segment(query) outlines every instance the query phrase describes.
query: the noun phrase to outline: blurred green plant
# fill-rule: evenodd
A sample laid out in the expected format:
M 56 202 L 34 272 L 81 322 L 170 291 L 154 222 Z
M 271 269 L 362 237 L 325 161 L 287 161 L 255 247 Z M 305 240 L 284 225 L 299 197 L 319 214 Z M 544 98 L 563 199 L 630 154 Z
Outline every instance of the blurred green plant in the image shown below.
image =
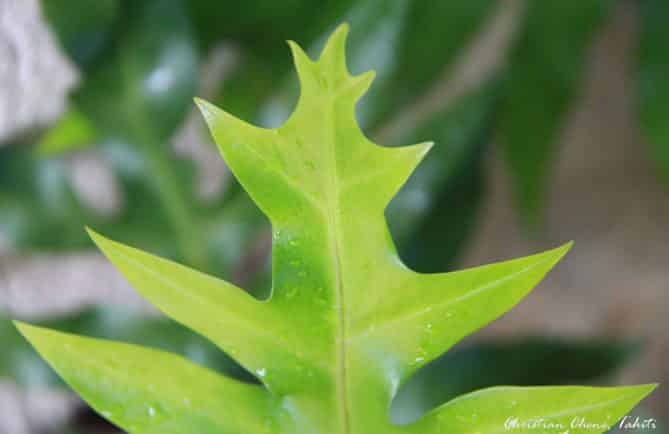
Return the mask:
M 202 205 L 195 195 L 190 164 L 176 157 L 168 143 L 188 112 L 188 104 L 198 85 L 200 64 L 221 40 L 237 42 L 241 50 L 235 65 L 214 101 L 268 126 L 277 126 L 289 112 L 295 97 L 295 83 L 288 76 L 280 42 L 292 33 L 301 44 L 317 49 L 334 22 L 345 18 L 356 28 L 351 38 L 352 70 L 374 68 L 384 72 L 358 111 L 362 126 L 377 131 L 422 96 L 438 81 L 499 4 L 498 0 L 452 1 L 429 4 L 399 0 L 347 0 L 318 3 L 294 0 L 280 7 L 258 2 L 154 0 L 139 3 L 120 0 L 106 0 L 91 11 L 79 0 L 81 13 L 74 14 L 58 0 L 43 0 L 44 11 L 64 49 L 83 72 L 82 86 L 72 95 L 72 109 L 42 138 L 33 162 L 35 173 L 54 168 L 41 168 L 43 155 L 53 157 L 96 142 L 120 179 L 126 201 L 122 211 L 109 222 L 109 232 L 120 239 L 132 238 L 144 246 L 207 270 L 220 270 L 222 259 L 222 244 L 209 233 L 218 233 L 219 226 L 208 224 L 224 215 L 225 203 L 245 194 L 233 186 L 227 194 Z M 562 2 L 527 2 L 501 86 L 481 86 L 491 94 L 482 96 L 479 116 L 486 119 L 466 130 L 447 121 L 457 105 L 433 114 L 406 134 L 418 134 L 428 125 L 441 134 L 461 137 L 462 142 L 486 144 L 494 119 L 498 118 L 520 211 L 530 223 L 538 224 L 560 130 L 581 84 L 589 47 L 619 0 L 569 0 Z M 665 73 L 669 67 L 663 18 L 669 13 L 662 0 L 640 0 L 637 4 L 642 19 L 639 64 L 641 125 L 655 149 L 659 167 L 669 167 L 669 134 L 664 132 Z M 441 191 L 458 182 L 461 186 L 477 185 L 483 170 L 471 168 L 472 161 L 480 161 L 486 146 L 478 146 L 467 157 L 454 162 L 451 158 L 439 159 L 454 175 L 448 182 L 438 183 L 425 190 L 434 203 L 445 203 Z M 16 207 L 2 214 L 1 227 L 16 241 L 16 248 L 41 248 L 40 235 L 30 236 L 30 224 L 16 226 Z M 473 218 L 482 189 L 472 186 L 451 209 Z M 65 229 L 53 248 L 86 246 L 84 238 Z M 205 222 L 196 222 L 203 233 L 188 236 L 184 228 L 203 212 L 194 205 L 205 207 Z M 461 241 L 445 250 L 447 259 L 456 256 Z M 83 203 L 78 205 L 88 220 L 98 222 Z M 162 242 L 167 232 L 179 241 L 176 246 Z M 3 151 L 3 160 L 28 152 Z M 16 186 L 8 176 L 2 186 L 11 189 Z M 453 261 L 445 261 L 429 267 L 446 268 Z M 177 182 L 164 174 L 180 173 Z M 258 214 L 250 203 L 248 216 Z M 246 250 L 238 244 L 233 253 Z M 142 210 L 152 212 L 150 220 Z M 141 240 L 153 233 L 153 240 Z M 50 213 L 45 226 L 51 227 Z M 263 28 L 262 37 L 255 29 Z

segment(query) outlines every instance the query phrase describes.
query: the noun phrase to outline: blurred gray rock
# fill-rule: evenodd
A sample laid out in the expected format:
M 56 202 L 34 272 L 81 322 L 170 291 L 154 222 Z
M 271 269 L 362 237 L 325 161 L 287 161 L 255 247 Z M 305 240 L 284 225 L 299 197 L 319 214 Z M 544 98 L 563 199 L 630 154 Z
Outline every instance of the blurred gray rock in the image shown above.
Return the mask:
M 31 127 L 45 125 L 55 120 L 64 110 L 68 91 L 77 83 L 78 75 L 74 66 L 65 58 L 45 23 L 36 0 L 0 0 L 0 144 L 5 142 Z

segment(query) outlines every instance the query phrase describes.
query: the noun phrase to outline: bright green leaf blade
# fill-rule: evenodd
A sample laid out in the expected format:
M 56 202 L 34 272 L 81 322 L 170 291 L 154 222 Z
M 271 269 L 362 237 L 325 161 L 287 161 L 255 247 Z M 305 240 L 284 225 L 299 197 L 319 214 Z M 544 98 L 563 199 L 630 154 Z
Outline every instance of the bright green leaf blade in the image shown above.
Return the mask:
M 381 147 L 368 140 L 355 122 L 355 105 L 373 81 L 374 73 L 350 76 L 345 57 L 346 26 L 342 26 L 331 36 L 317 62 L 311 59 L 294 43 L 290 43 L 302 90 L 295 112 L 280 129 L 257 128 L 207 103 L 197 101 L 230 168 L 273 224 L 272 267 L 272 295 L 263 303 L 244 297 L 237 287 L 99 237 L 98 243 L 134 284 L 165 311 L 215 339 L 220 336 L 222 346 L 239 343 L 241 352 L 231 347 L 231 355 L 244 359 L 248 354 L 261 360 L 241 360 L 247 365 L 255 363 L 256 373 L 286 412 L 281 424 L 282 434 L 370 434 L 407 432 L 407 428 L 391 425 L 387 412 L 402 380 L 425 361 L 437 356 L 461 337 L 488 323 L 517 303 L 565 253 L 569 245 L 541 254 L 455 273 L 426 275 L 410 271 L 399 259 L 385 222 L 383 210 L 429 149 L 429 143 L 392 149 Z M 244 339 L 220 328 L 249 325 L 260 328 L 271 324 L 273 335 L 265 329 L 241 328 Z M 584 397 L 575 392 L 572 399 L 605 403 L 606 392 Z M 419 424 L 413 432 L 428 434 L 444 432 L 436 422 L 422 431 Z M 560 390 L 551 389 L 557 403 L 568 404 Z M 609 391 L 624 401 L 628 388 Z M 415 346 L 423 337 L 426 350 Z M 257 340 L 258 334 L 276 339 Z M 548 414 L 556 404 L 546 404 Z M 455 315 L 447 316 L 452 306 Z
M 516 387 L 498 387 L 479 391 L 456 398 L 428 415 L 422 420 L 411 426 L 409 432 L 418 434 L 428 432 L 436 433 L 451 432 L 462 434 L 474 434 L 478 433 L 495 434 L 510 431 L 525 434 L 540 432 L 544 434 L 563 434 L 567 432 L 575 434 L 597 434 L 607 432 L 618 420 L 655 389 L 657 385 L 641 385 L 637 386 L 602 388 L 573 386 L 524 388 Z M 520 424 L 529 422 L 529 426 L 516 425 L 516 421 Z M 532 422 L 541 424 L 533 427 Z
M 260 386 L 250 385 L 226 378 L 172 354 L 130 345 L 80 337 L 24 324 L 16 324 L 20 331 L 73 389 L 104 417 L 127 431 L 145 434 L 180 434 L 191 432 L 204 434 L 241 433 L 257 434 L 277 432 L 271 429 L 277 410 L 277 402 Z
M 560 2 L 548 1 L 532 1 L 528 3 L 528 11 L 518 40 L 511 54 L 503 97 L 501 127 L 505 155 L 509 166 L 519 212 L 531 224 L 537 224 L 543 208 L 549 173 L 556 152 L 555 148 L 565 116 L 577 93 L 586 63 L 586 56 L 592 40 L 614 2 L 610 0 L 565 0 Z
M 641 127 L 648 140 L 652 144 L 656 162 L 666 181 L 669 182 L 669 79 L 669 27 L 667 23 L 669 19 L 669 3 L 662 0 L 641 0 L 639 4 L 641 11 L 642 23 L 640 27 L 641 36 L 639 51 L 639 112 Z
M 201 365 L 233 377 L 251 382 L 253 377 L 244 371 L 214 345 L 202 337 L 186 329 L 168 318 L 128 312 L 110 308 L 92 308 L 83 311 L 58 316 L 38 321 L 37 325 L 54 329 L 59 331 L 126 342 L 172 352 L 183 356 Z M 25 386 L 39 386 L 62 385 L 59 379 L 15 328 L 9 319 L 0 316 L 0 340 L 3 350 L 0 354 L 0 377 Z
M 170 317 L 206 337 L 263 380 L 266 374 L 266 366 L 273 364 L 295 371 L 301 363 L 297 354 L 302 352 L 305 358 L 311 355 L 303 349 L 304 343 L 290 336 L 292 331 L 285 326 L 286 319 L 278 314 L 270 305 L 257 300 L 243 290 L 229 283 L 172 262 L 112 241 L 89 230 L 94 241 L 113 264 L 144 297 Z M 281 383 L 291 378 L 287 376 L 277 380 Z
M 354 331 L 350 338 L 358 348 L 379 346 L 386 355 L 393 354 L 402 367 L 399 372 L 403 379 L 446 351 L 461 339 L 489 323 L 508 311 L 528 294 L 566 253 L 572 246 L 568 243 L 561 247 L 531 256 L 460 271 L 440 274 L 415 274 L 407 276 L 390 287 L 390 293 L 378 301 L 371 324 L 363 324 L 363 328 Z M 412 293 L 413 297 L 407 300 L 406 293 Z
M 458 396 L 481 389 L 502 385 L 530 386 L 578 384 L 600 381 L 628 363 L 638 352 L 638 344 L 602 339 L 573 339 L 538 337 L 482 341 L 474 343 L 447 353 L 419 371 L 404 384 L 393 401 L 391 410 L 392 420 L 399 424 L 407 424 L 417 420 L 428 411 Z
M 323 365 L 332 378 L 324 383 L 314 382 L 318 388 L 281 389 L 289 396 L 300 396 L 295 406 L 302 419 L 303 432 L 395 432 L 388 419 L 388 406 L 401 381 L 423 364 L 441 354 L 461 338 L 493 320 L 519 302 L 568 249 L 569 245 L 538 255 L 456 273 L 423 275 L 408 270 L 397 256 L 383 218 L 383 210 L 429 148 L 424 145 L 396 148 L 382 148 L 369 141 L 355 123 L 355 104 L 371 84 L 373 74 L 349 75 L 344 54 L 347 28 L 342 25 L 329 40 L 318 60 L 312 60 L 295 43 L 290 43 L 302 91 L 295 110 L 283 126 L 272 130 L 253 126 L 201 100 L 199 104 L 224 158 L 241 184 L 270 219 L 273 226 L 273 291 L 270 304 L 292 315 L 296 335 L 325 347 Z M 282 369 L 268 366 L 270 377 L 283 375 Z

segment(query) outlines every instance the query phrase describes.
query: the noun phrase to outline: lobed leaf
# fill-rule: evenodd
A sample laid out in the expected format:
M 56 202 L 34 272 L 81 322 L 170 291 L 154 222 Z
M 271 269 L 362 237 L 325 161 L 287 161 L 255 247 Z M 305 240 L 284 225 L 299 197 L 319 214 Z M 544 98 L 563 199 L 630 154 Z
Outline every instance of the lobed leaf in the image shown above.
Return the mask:
M 453 344 L 501 315 L 518 303 L 565 254 L 570 244 L 532 256 L 451 273 L 421 274 L 407 268 L 399 259 L 385 221 L 383 211 L 432 145 L 428 143 L 387 149 L 369 141 L 355 122 L 355 106 L 373 80 L 373 72 L 351 77 L 345 60 L 346 25 L 333 33 L 318 60 L 311 60 L 296 43 L 290 43 L 302 91 L 292 116 L 278 129 L 266 129 L 251 125 L 203 101 L 197 101 L 219 147 L 235 176 L 272 223 L 272 294 L 267 300 L 255 300 L 233 285 L 94 235 L 95 241 L 137 289 L 167 314 L 213 341 L 254 373 L 265 387 L 243 385 L 200 368 L 177 357 L 137 347 L 85 339 L 24 326 L 20 329 L 74 388 L 100 412 L 113 408 L 107 417 L 124 429 L 142 432 L 209 432 L 300 434 L 453 433 L 502 432 L 512 409 L 521 417 L 544 417 L 562 421 L 579 415 L 602 425 L 619 417 L 652 390 L 653 385 L 624 388 L 492 388 L 457 397 L 409 426 L 393 425 L 387 411 L 399 387 L 417 369 L 449 349 Z M 192 402 L 200 404 L 187 409 L 183 396 Z M 160 417 L 156 417 L 154 402 L 161 405 Z M 116 411 L 118 402 L 128 403 Z

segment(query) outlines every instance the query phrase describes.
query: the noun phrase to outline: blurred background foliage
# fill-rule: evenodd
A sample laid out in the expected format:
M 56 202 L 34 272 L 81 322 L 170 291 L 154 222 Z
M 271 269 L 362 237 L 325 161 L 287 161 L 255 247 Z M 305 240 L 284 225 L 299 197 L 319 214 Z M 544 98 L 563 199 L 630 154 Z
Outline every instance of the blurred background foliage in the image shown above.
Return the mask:
M 297 86 L 285 40 L 292 39 L 316 52 L 327 34 L 342 20 L 351 23 L 349 66 L 354 74 L 375 68 L 378 79 L 357 109 L 361 126 L 372 137 L 391 147 L 431 139 L 437 145 L 387 209 L 388 222 L 403 260 L 414 269 L 427 273 L 453 268 L 478 222 L 479 209 L 486 198 L 484 160 L 493 136 L 501 140 L 516 199 L 517 211 L 529 232 L 540 231 L 547 186 L 558 151 L 557 140 L 566 117 L 580 91 L 588 49 L 618 0 L 527 1 L 503 67 L 490 73 L 455 97 L 438 100 L 408 123 L 401 120 L 451 75 L 453 66 L 498 7 L 499 0 L 410 1 L 406 0 L 285 0 L 279 3 L 262 0 L 97 0 L 41 0 L 43 13 L 64 52 L 82 74 L 80 84 L 71 94 L 67 112 L 52 126 L 25 134 L 0 147 L 0 232 L 9 245 L 9 253 L 68 252 L 92 249 L 83 229 L 86 224 L 114 239 L 168 257 L 242 285 L 260 298 L 268 295 L 269 224 L 232 177 L 226 176 L 223 188 L 204 196 L 198 186 L 202 170 L 190 157 L 176 151 L 172 143 L 193 113 L 192 97 L 200 94 L 233 114 L 264 126 L 278 126 L 287 116 L 296 100 Z M 600 381 L 636 354 L 639 343 L 594 339 L 578 341 L 526 336 L 514 340 L 469 343 L 438 360 L 405 385 L 393 406 L 393 419 L 400 423 L 409 421 L 447 399 L 476 388 L 500 384 L 545 384 Z M 635 1 L 641 21 L 636 82 L 639 88 L 638 114 L 660 176 L 669 181 L 669 4 L 663 0 Z M 100 307 L 44 320 L 49 325 L 74 332 L 140 343 L 178 352 L 205 365 L 252 382 L 252 378 L 207 342 L 166 319 Z M 23 385 L 59 387 L 59 382 L 5 320 L 0 323 L 0 373 Z M 120 201 L 111 211 L 100 210 L 79 192 L 72 178 L 71 160 L 82 153 L 100 158 L 111 171 Z M 227 55 L 222 79 L 207 77 L 207 66 L 221 50 Z M 197 133 L 209 147 L 208 134 L 200 123 Z

